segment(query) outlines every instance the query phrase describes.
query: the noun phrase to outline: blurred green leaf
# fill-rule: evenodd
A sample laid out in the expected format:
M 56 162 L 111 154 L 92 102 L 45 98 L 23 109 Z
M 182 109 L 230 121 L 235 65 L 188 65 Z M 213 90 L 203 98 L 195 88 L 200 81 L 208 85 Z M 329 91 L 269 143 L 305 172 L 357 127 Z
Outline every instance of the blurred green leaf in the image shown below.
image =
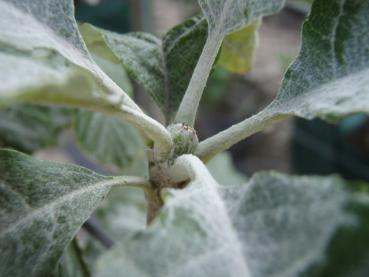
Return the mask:
M 217 155 L 217 156 L 207 163 L 207 167 L 209 171 L 217 182 L 222 185 L 239 185 L 247 181 L 247 177 L 235 168 L 233 163 L 231 154 L 227 152 L 224 152 Z
M 148 167 L 146 153 L 146 147 L 143 142 L 138 133 L 134 128 L 127 123 L 125 123 L 118 119 L 98 113 L 82 111 L 77 111 L 75 117 L 74 128 L 76 137 L 79 144 L 86 154 L 94 160 L 106 165 L 110 165 L 114 169 L 121 174 L 140 175 L 141 177 L 143 172 L 147 172 Z
M 3 147 L 12 148 L 27 153 L 31 153 L 44 147 L 58 143 L 57 142 L 59 133 L 65 128 L 70 126 L 71 122 L 71 111 L 67 109 L 54 107 L 47 107 L 27 105 L 18 105 L 0 110 L 0 146 Z
M 72 241 L 64 251 L 63 255 L 58 265 L 57 272 L 54 276 L 61 277 L 89 277 L 90 275 L 89 269 L 84 259 L 82 250 L 78 244 L 76 237 Z
M 227 35 L 224 40 L 222 45 L 220 57 L 218 61 L 218 65 L 232 72 L 237 73 L 244 73 L 251 70 L 254 60 L 255 56 L 255 52 L 258 44 L 258 29 L 261 23 L 260 19 L 233 33 Z

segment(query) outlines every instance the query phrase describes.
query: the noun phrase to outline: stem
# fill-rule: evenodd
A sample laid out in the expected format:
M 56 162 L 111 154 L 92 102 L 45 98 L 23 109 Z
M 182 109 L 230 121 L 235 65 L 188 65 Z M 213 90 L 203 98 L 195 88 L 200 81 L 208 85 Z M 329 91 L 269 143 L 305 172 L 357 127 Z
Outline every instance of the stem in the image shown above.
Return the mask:
M 114 185 L 119 185 L 131 187 L 141 188 L 146 190 L 151 188 L 151 186 L 150 182 L 146 179 L 141 177 L 131 176 L 115 176 L 114 178 L 113 176 L 110 182 Z
M 173 142 L 170 134 L 164 126 L 152 118 L 148 116 L 142 112 L 139 112 L 133 109 L 122 106 L 119 110 L 115 110 L 110 112 L 111 113 L 118 118 L 120 118 L 130 123 L 134 126 L 145 136 L 154 142 L 154 158 L 158 160 L 165 160 L 169 155 L 171 151 L 173 146 Z
M 147 210 L 147 226 L 149 226 L 153 221 L 164 204 L 163 200 L 161 198 L 160 193 L 160 189 L 151 188 L 147 190 L 145 190 L 145 195 L 147 202 L 148 205 Z
M 240 141 L 256 133 L 277 122 L 285 119 L 289 117 L 288 115 L 279 115 L 267 113 L 265 110 L 239 123 L 234 125 L 227 129 L 201 142 L 196 150 L 195 155 L 205 162 L 209 161 L 212 158 L 219 153 L 229 148 Z
M 172 139 L 170 134 L 163 125 L 154 119 L 146 115 L 123 90 L 112 81 L 107 85 L 111 90 L 111 94 L 107 100 L 111 103 L 112 107 L 104 107 L 100 109 L 103 112 L 112 114 L 121 119 L 130 123 L 139 130 L 144 137 L 154 142 L 154 154 L 156 159 L 165 159 L 169 156 L 173 144 Z
M 77 259 L 82 271 L 83 272 L 81 276 L 91 276 L 91 273 L 89 268 L 84 258 L 84 254 L 78 242 L 78 240 L 76 237 L 72 240 L 71 244 L 71 248 L 72 246 L 75 256 L 76 260 Z
M 94 218 L 90 218 L 83 224 L 83 228 L 93 237 L 97 240 L 105 247 L 109 249 L 110 248 L 114 245 L 114 241 L 103 231 Z
M 72 101 L 68 98 L 62 96 L 57 99 L 51 98 L 44 94 L 43 98 L 28 99 L 20 101 L 17 103 L 24 102 L 42 105 L 60 105 L 69 107 L 82 108 L 90 111 L 99 112 L 117 117 L 119 119 L 130 123 L 139 130 L 145 141 L 148 144 L 152 142 L 154 143 L 154 152 L 156 159 L 166 159 L 172 148 L 172 140 L 170 134 L 163 125 L 154 119 L 146 115 L 123 90 L 110 80 L 105 86 L 108 87 L 110 94 L 106 96 L 94 97 L 85 101 L 82 100 Z
M 183 123 L 189 126 L 193 127 L 196 118 L 196 114 L 201 98 L 202 94 L 204 90 L 210 73 L 213 65 L 216 58 L 222 42 L 224 36 L 215 32 L 211 32 L 208 36 L 202 52 L 194 71 L 191 79 L 187 89 L 181 103 L 179 108 L 175 119 L 175 123 Z

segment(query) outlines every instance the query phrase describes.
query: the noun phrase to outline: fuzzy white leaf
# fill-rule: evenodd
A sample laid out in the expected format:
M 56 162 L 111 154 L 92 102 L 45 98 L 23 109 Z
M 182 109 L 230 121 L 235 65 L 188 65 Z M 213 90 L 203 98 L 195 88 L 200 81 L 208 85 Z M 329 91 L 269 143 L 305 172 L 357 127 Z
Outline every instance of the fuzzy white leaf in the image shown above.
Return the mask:
M 113 185 L 137 182 L 137 178 L 131 177 L 104 177 L 84 168 L 75 165 L 35 160 L 28 156 L 12 150 L 0 150 L 0 259 L 1 276 L 49 276 L 53 271 L 63 251 L 81 226 L 88 218 Z
M 217 153 L 226 149 L 241 140 L 261 130 L 277 121 L 293 115 L 310 119 L 319 117 L 329 121 L 336 121 L 348 115 L 356 113 L 369 113 L 369 26 L 368 22 L 369 6 L 369 1 L 323 0 L 316 0 L 313 5 L 311 13 L 303 28 L 302 39 L 302 46 L 299 56 L 286 72 L 281 88 L 275 100 L 267 107 L 258 114 L 235 125 L 200 144 L 197 153 L 204 160 L 208 160 Z
M 369 269 L 366 260 L 369 248 L 360 246 L 369 244 L 365 234 L 369 231 L 368 217 L 369 211 L 369 197 L 349 190 L 341 179 L 336 177 L 297 177 L 274 173 L 262 173 L 254 175 L 247 183 L 241 186 L 219 186 L 206 169 L 205 165 L 195 157 L 187 155 L 179 158 L 174 165 L 180 174 L 186 172 L 192 180 L 184 190 L 171 190 L 165 205 L 156 221 L 145 231 L 137 232 L 103 255 L 97 263 L 97 276 L 114 276 L 124 273 L 130 276 L 184 276 L 296 276 L 304 272 L 313 272 L 319 276 L 337 276 L 346 272 L 364 272 Z M 343 259 L 357 267 L 346 268 L 348 262 L 337 265 L 337 261 Z M 335 247 L 341 249 L 345 251 L 335 251 Z
M 2 106 L 15 102 L 31 102 L 64 104 L 90 107 L 94 105 L 109 104 L 109 97 L 126 105 L 131 108 L 137 108 L 133 101 L 109 78 L 100 69 L 91 59 L 79 34 L 73 12 L 73 1 L 63 0 L 34 1 L 30 0 L 0 0 L 0 7 L 2 14 L 0 21 L 0 68 L 3 73 L 0 78 L 0 102 Z

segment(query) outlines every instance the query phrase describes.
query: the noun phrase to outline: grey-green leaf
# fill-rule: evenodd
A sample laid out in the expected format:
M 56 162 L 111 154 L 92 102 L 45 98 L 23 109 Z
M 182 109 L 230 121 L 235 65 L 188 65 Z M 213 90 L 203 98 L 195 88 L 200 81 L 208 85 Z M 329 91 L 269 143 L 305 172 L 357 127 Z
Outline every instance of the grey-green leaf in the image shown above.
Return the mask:
M 149 229 L 137 233 L 119 244 L 100 258 L 97 264 L 97 276 L 114 276 L 123 272 L 130 276 L 202 276 L 298 276 L 305 273 L 309 276 L 363 276 L 353 274 L 367 272 L 369 268 L 367 262 L 369 243 L 366 237 L 369 230 L 369 195 L 360 194 L 347 186 L 343 180 L 337 177 L 297 177 L 274 173 L 265 173 L 255 174 L 244 186 L 219 186 L 207 171 L 204 165 L 196 158 L 183 155 L 176 163 L 186 163 L 193 179 L 185 190 L 172 190 L 160 215 Z
M 1 275 L 6 276 L 47 276 L 54 271 L 56 265 L 63 251 L 83 223 L 91 214 L 115 182 L 111 177 L 105 177 L 83 168 L 74 165 L 35 160 L 28 156 L 12 150 L 0 150 L 0 257 Z
M 161 49 L 161 40 L 153 35 L 146 33 L 131 33 L 123 35 L 98 28 L 88 24 L 81 24 L 80 31 L 86 42 L 87 47 L 96 55 L 112 62 L 118 61 L 122 63 L 130 76 L 143 86 L 158 104 L 162 108 L 164 105 L 164 76 Z
M 103 255 L 97 263 L 97 276 L 114 276 L 118 273 L 124 272 L 127 276 L 148 276 L 157 277 L 174 276 L 178 277 L 191 276 L 248 276 L 248 269 L 242 258 L 239 242 L 233 229 L 224 204 L 217 191 L 217 184 L 208 172 L 206 168 L 199 160 L 192 156 L 181 156 L 180 160 L 189 165 L 190 175 L 195 177 L 187 189 L 173 191 L 160 215 L 150 228 L 145 231 L 139 232 Z
M 367 262 L 369 242 L 365 235 L 369 230 L 369 196 L 364 192 L 355 191 L 355 187 L 337 177 L 302 177 L 292 176 L 276 173 L 258 173 L 247 184 L 240 188 L 230 186 L 221 190 L 235 229 L 239 230 L 238 237 L 243 243 L 243 253 L 246 258 L 254 276 L 364 276 L 357 273 L 369 272 L 369 266 Z
M 302 35 L 302 47 L 300 53 L 295 61 L 286 72 L 281 88 L 274 101 L 258 114 L 241 122 L 218 134 L 200 143 L 196 154 L 206 161 L 217 153 L 226 149 L 241 140 L 263 129 L 277 121 L 284 119 L 289 116 L 294 115 L 310 119 L 319 117 L 328 121 L 336 121 L 348 115 L 356 113 L 369 113 L 369 26 L 368 22 L 369 2 L 362 0 L 355 1 L 337 0 L 315 0 L 310 15 L 304 25 Z
M 171 30 L 161 40 L 153 35 L 144 33 L 131 33 L 122 35 L 97 28 L 88 24 L 81 24 L 80 30 L 90 51 L 113 62 L 118 59 L 126 69 L 131 77 L 144 87 L 144 88 L 158 105 L 166 116 L 169 122 L 176 112 L 193 72 L 205 42 L 207 35 L 207 21 L 202 17 L 197 16 L 189 19 Z
M 2 14 L 0 21 L 0 72 L 0 105 L 7 105 L 18 102 L 52 103 L 86 107 L 90 108 L 112 102 L 107 97 L 121 98 L 122 103 L 133 108 L 137 107 L 122 90 L 103 73 L 90 57 L 81 38 L 74 17 L 73 0 L 0 0 L 0 7 Z
M 204 46 L 208 34 L 207 29 L 207 22 L 202 16 L 196 16 L 187 20 L 183 23 L 175 27 L 163 36 L 163 50 L 165 65 L 165 70 L 167 78 L 166 93 L 166 104 L 170 121 L 172 120 L 179 106 L 188 86 L 195 68 Z
M 277 12 L 283 7 L 285 0 L 198 0 L 199 3 L 208 23 L 208 35 L 201 54 L 197 63 L 190 81 L 177 112 L 175 119 L 175 123 L 184 123 L 190 126 L 194 125 L 199 104 L 209 76 L 225 36 L 246 26 L 261 17 L 267 15 Z
M 122 35 L 97 28 L 88 24 L 80 24 L 80 29 L 88 48 L 94 55 L 116 64 L 119 59 L 132 78 L 142 85 L 161 109 L 169 122 L 173 119 L 191 78 L 195 67 L 203 49 L 208 33 L 208 25 L 206 19 L 202 16 L 194 16 L 167 32 L 161 40 L 150 34 L 138 33 L 131 33 Z M 236 47 L 233 37 L 225 37 L 225 43 L 228 47 L 224 47 L 222 64 L 233 71 L 244 72 L 250 68 L 256 43 L 255 39 L 257 23 L 251 27 L 251 35 L 249 27 L 247 35 L 237 36 L 237 43 Z M 237 63 L 239 59 L 233 52 L 235 47 L 241 48 L 240 44 L 245 45 L 242 50 L 246 58 L 242 58 L 241 63 Z M 230 61 L 227 57 L 234 58 Z
M 210 33 L 214 32 L 223 36 L 229 33 L 236 31 L 241 28 L 248 25 L 257 18 L 278 12 L 285 4 L 285 0 L 198 0 L 202 10 L 209 24 L 209 31 Z
M 146 148 L 137 131 L 131 126 L 118 119 L 107 116 L 100 113 L 82 111 L 78 111 L 75 116 L 74 129 L 79 144 L 84 151 L 95 160 L 104 164 L 113 166 L 118 169 L 120 174 L 128 174 L 135 175 L 146 170 L 147 166 L 146 152 Z M 140 168 L 138 172 L 132 172 L 138 165 Z
M 52 107 L 46 107 L 27 105 L 17 105 L 0 111 L 0 146 L 3 147 L 12 148 L 27 153 L 31 153 L 42 148 L 56 143 L 60 131 L 69 126 L 70 124 L 70 110 L 62 108 Z
M 272 112 L 283 114 L 292 114 L 310 119 L 315 117 L 319 117 L 329 120 L 335 120 L 350 114 L 360 112 L 369 113 L 369 26 L 368 22 L 369 2 L 361 0 L 357 1 L 335 0 L 316 0 L 313 5 L 311 13 L 307 21 L 304 25 L 302 37 L 302 47 L 299 55 L 296 60 L 287 71 L 281 88 L 277 97 L 271 107 Z
M 122 64 L 119 60 L 110 50 L 102 40 L 102 35 L 98 32 L 91 25 L 87 24 L 79 24 L 78 27 L 81 34 L 89 52 L 90 52 L 92 58 L 103 71 L 118 85 L 129 95 L 132 96 L 133 92 L 133 88 L 126 71 Z

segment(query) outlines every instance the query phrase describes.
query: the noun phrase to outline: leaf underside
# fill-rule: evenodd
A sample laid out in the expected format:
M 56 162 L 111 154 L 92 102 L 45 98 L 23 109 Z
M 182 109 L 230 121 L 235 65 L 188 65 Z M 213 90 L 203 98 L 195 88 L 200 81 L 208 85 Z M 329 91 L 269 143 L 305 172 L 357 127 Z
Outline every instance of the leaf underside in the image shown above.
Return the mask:
M 285 4 L 285 0 L 240 0 L 236 1 L 232 0 L 198 0 L 204 15 L 209 23 L 209 29 L 210 33 L 214 33 L 217 35 L 222 35 L 224 36 L 252 23 L 255 19 L 278 12 Z
M 101 105 L 108 96 L 120 97 L 125 104 L 130 107 L 136 107 L 124 92 L 118 89 L 116 84 L 98 67 L 90 57 L 80 36 L 74 17 L 73 0 L 52 0 L 48 1 L 36 0 L 0 0 L 0 7 L 2 14 L 0 21 L 0 69 L 1 73 L 0 78 L 0 107 L 21 102 L 30 102 L 38 104 L 59 104 L 85 107 L 89 108 Z M 107 99 L 104 103 L 109 103 Z

